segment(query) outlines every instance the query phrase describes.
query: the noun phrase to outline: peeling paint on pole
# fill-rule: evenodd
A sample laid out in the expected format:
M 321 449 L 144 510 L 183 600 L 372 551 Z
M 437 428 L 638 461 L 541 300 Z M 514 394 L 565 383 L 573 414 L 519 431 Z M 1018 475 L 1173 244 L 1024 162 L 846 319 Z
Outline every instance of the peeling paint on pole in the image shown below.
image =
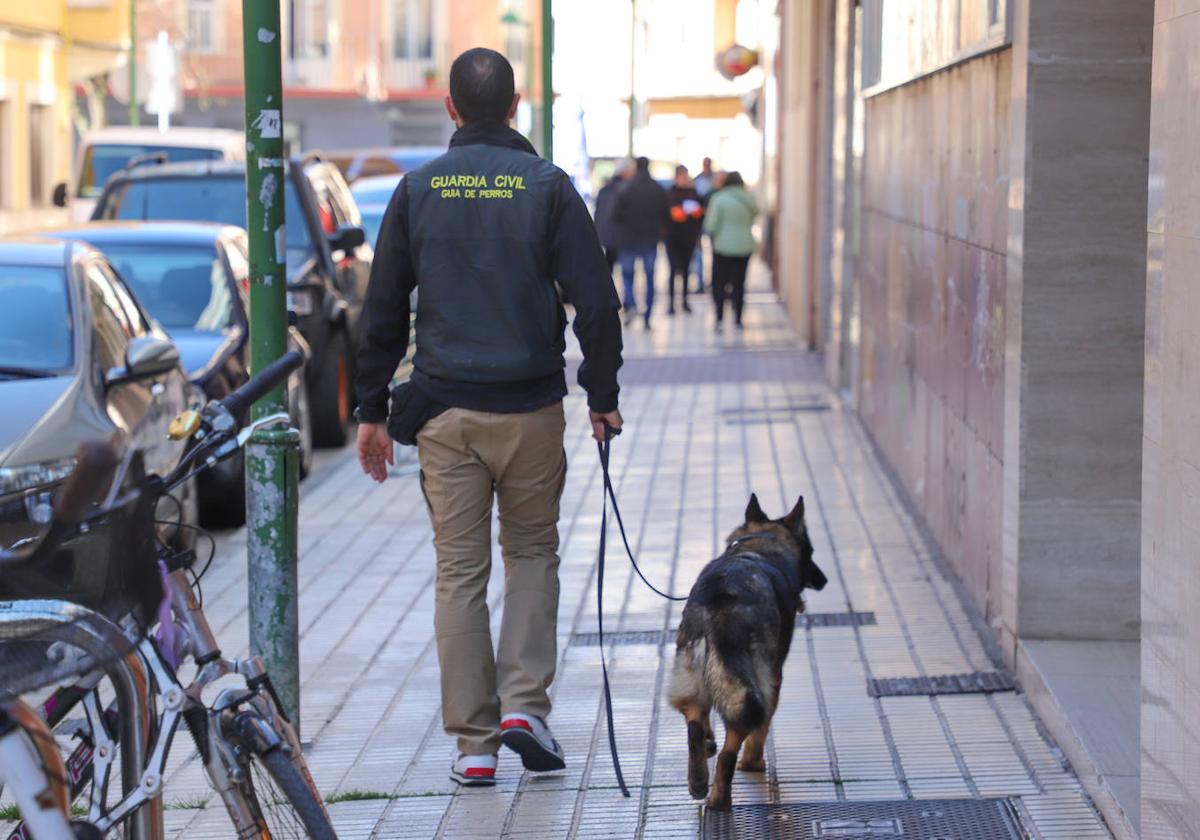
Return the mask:
M 258 371 L 285 352 L 287 330 L 284 202 L 280 199 L 285 177 L 282 132 L 282 97 L 279 4 L 243 0 L 243 35 L 245 90 L 247 226 L 250 249 L 250 336 L 252 373 Z M 299 731 L 297 533 L 299 433 L 294 430 L 261 430 L 251 438 L 246 451 L 247 538 L 251 653 L 262 656 L 287 715 Z M 282 386 L 259 401 L 251 410 L 254 418 L 288 410 Z

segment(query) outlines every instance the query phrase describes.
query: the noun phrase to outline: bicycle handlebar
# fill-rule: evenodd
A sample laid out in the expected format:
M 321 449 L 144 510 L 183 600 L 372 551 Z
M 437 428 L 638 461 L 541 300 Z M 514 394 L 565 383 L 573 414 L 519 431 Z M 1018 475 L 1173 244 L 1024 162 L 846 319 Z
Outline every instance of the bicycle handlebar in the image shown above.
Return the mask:
M 221 401 L 221 406 L 235 418 L 241 417 L 250 406 L 285 381 L 289 375 L 303 364 L 304 359 L 301 353 L 293 350 L 286 353 L 268 365 L 228 396 Z
M 118 460 L 113 447 L 101 441 L 91 441 L 82 443 L 78 451 L 76 468 L 64 483 L 57 497 L 54 507 L 55 521 L 65 525 L 75 525 L 83 520 L 89 508 L 99 500 L 111 482 Z

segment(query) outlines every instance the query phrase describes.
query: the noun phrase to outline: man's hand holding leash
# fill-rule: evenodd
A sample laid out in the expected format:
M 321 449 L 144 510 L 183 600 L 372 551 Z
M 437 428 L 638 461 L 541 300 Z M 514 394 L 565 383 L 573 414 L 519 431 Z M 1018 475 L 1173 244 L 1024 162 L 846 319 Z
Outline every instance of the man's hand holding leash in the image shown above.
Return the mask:
M 619 409 L 605 413 L 590 411 L 589 416 L 592 426 L 594 440 L 602 443 L 621 433 L 623 422 Z

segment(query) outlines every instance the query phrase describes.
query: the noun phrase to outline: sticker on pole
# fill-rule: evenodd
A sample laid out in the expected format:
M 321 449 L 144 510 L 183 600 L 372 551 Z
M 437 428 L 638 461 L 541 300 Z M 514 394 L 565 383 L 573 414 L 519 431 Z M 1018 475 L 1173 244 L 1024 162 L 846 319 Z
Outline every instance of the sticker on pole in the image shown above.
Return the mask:
M 268 172 L 263 178 L 261 183 L 258 197 L 263 209 L 263 231 L 268 232 L 268 224 L 267 219 L 274 204 L 278 187 L 278 180 L 274 172 Z
M 277 139 L 281 137 L 281 113 L 279 109 L 262 109 L 251 125 L 257 130 L 261 139 Z

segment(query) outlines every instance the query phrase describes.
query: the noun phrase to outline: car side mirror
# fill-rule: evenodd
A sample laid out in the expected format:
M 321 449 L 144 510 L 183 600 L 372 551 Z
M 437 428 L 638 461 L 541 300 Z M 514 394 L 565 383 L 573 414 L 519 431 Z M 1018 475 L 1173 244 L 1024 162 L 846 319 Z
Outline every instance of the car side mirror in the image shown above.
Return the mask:
M 166 373 L 179 366 L 180 358 L 178 350 L 172 342 L 153 336 L 141 336 L 133 340 L 127 349 L 124 369 L 118 368 L 111 370 L 106 378 L 106 384 L 111 385 L 136 381 Z
M 328 236 L 330 250 L 350 253 L 365 244 L 366 240 L 365 230 L 361 226 L 347 225 L 341 227 L 335 232 Z
M 54 188 L 52 196 L 52 203 L 58 207 L 66 207 L 67 203 L 67 184 L 64 182 L 59 182 Z

